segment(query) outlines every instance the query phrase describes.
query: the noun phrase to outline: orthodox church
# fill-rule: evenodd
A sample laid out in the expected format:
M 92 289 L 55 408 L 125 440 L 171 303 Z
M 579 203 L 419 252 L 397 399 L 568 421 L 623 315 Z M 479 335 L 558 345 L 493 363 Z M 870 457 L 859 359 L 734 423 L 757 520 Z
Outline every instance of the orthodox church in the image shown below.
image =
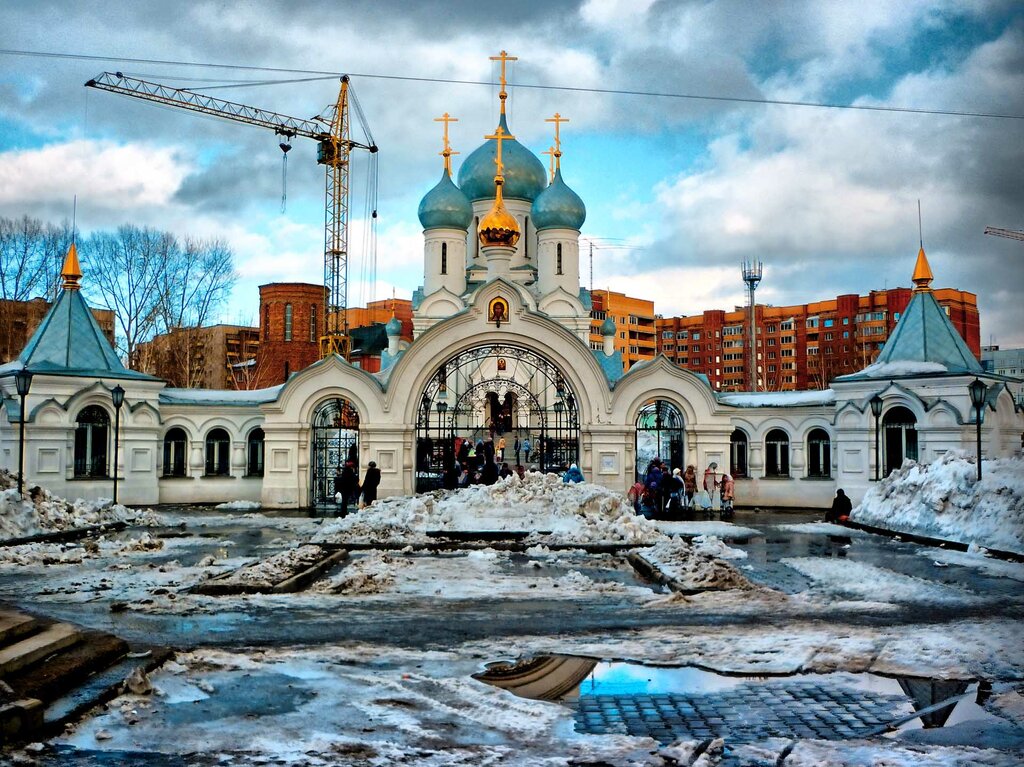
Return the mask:
M 715 393 L 706 379 L 660 357 L 622 372 L 611 316 L 602 324 L 603 349 L 589 346 L 590 294 L 580 283 L 579 237 L 586 218 L 585 204 L 562 177 L 560 127 L 566 119 L 555 113 L 550 169 L 515 138 L 507 118 L 503 52 L 499 123 L 453 176 L 445 115 L 442 175 L 418 206 L 424 241 L 423 285 L 413 295 L 414 341 L 401 349 L 399 321 L 387 323 L 389 344 L 379 372 L 368 373 L 334 354 L 294 374 L 283 385 L 255 391 L 169 389 L 166 382 L 125 368 L 97 326 L 80 293 L 81 271 L 73 245 L 64 263 L 62 293 L 17 360 L 0 368 L 0 466 L 16 473 L 21 459 L 28 487 L 36 483 L 68 498 L 111 497 L 117 481 L 118 501 L 133 504 L 257 501 L 267 508 L 331 506 L 335 479 L 345 461 L 354 460 L 360 476 L 372 460 L 381 471 L 380 496 L 437 489 L 463 441 L 505 443 L 503 460 L 546 472 L 576 462 L 587 479 L 625 493 L 655 455 L 677 467 L 715 465 L 735 477 L 738 506 L 827 508 L 838 487 L 857 501 L 875 480 L 912 458 L 930 462 L 949 449 L 975 450 L 976 414 L 981 414 L 982 453 L 991 458 L 1021 450 L 1024 415 L 1002 376 L 984 372 L 931 293 L 932 273 L 923 247 L 914 266 L 914 296 L 874 365 L 837 379 L 824 391 L 769 393 Z M 968 386 L 976 380 L 986 385 L 981 409 L 973 407 Z

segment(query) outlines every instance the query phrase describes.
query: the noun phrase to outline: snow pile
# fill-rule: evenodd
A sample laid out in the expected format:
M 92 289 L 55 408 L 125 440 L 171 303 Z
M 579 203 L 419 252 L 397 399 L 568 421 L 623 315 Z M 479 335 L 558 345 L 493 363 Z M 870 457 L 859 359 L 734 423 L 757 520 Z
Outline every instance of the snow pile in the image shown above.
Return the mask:
M 304 545 L 297 548 L 282 552 L 254 564 L 241 568 L 222 579 L 218 579 L 219 584 L 235 585 L 259 589 L 269 589 L 303 571 L 320 561 L 328 554 L 327 550 L 315 545 Z
M 602 486 L 588 483 L 564 484 L 556 474 L 529 473 L 522 481 L 514 475 L 491 486 L 482 485 L 440 494 L 385 499 L 355 514 L 325 524 L 314 540 L 338 542 L 351 541 L 383 543 L 427 541 L 426 532 L 514 531 L 531 533 L 532 542 L 615 543 L 652 543 L 666 538 L 649 520 L 636 515 L 625 497 Z
M 391 590 L 395 583 L 398 571 L 410 567 L 412 563 L 409 559 L 401 556 L 378 551 L 372 551 L 366 555 L 347 564 L 339 574 L 316 582 L 310 590 L 314 592 L 348 595 L 357 595 L 380 594 Z
M 702 551 L 697 547 L 682 539 L 671 539 L 644 550 L 638 555 L 670 580 L 675 589 L 685 591 L 750 589 L 754 586 L 732 565 Z
M 116 522 L 135 522 L 150 523 L 151 512 L 137 512 L 119 504 L 114 504 L 108 499 L 93 501 L 78 500 L 71 502 L 53 496 L 44 489 L 34 486 L 29 492 L 29 498 L 23 500 L 19 496 L 16 488 L 0 491 L 0 539 L 15 538 Z
M 721 559 L 746 559 L 748 555 L 746 551 L 728 546 L 719 538 L 713 535 L 701 535 L 692 539 L 691 544 L 697 552 Z
M 214 507 L 219 510 L 235 510 L 248 511 L 260 509 L 262 505 L 261 502 L 244 500 L 236 500 L 219 504 Z
M 904 360 L 896 360 L 889 362 L 877 362 L 865 368 L 855 375 L 859 377 L 880 378 L 935 374 L 944 374 L 950 372 L 944 364 L 930 361 Z
M 1020 553 L 1024 553 L 1024 459 L 1019 457 L 984 461 L 982 482 L 977 483 L 975 458 L 959 451 L 948 451 L 935 462 L 923 465 L 909 461 L 883 481 L 871 488 L 861 503 L 852 511 L 852 520 L 866 525 Z

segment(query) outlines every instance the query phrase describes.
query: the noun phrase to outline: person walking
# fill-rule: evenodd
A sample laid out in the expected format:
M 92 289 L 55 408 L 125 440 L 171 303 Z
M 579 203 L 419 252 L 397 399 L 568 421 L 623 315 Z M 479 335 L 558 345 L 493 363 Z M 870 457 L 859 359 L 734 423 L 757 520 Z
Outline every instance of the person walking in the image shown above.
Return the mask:
M 520 462 L 520 456 L 522 445 L 520 441 L 518 436 L 516 436 L 513 447 L 515 462 L 518 465 Z
M 364 507 L 367 507 L 376 501 L 378 488 L 381 478 L 381 472 L 374 461 L 370 461 L 367 470 L 364 475 L 362 486 L 362 502 Z
M 843 489 L 837 489 L 835 498 L 830 509 L 826 514 L 825 518 L 826 522 L 834 523 L 847 521 L 852 511 L 852 503 L 849 497 L 845 493 Z
M 506 446 L 506 442 L 504 436 L 501 436 L 498 441 L 497 446 L 497 460 L 503 463 L 504 459 L 504 455 Z
M 685 495 L 685 486 L 682 474 L 681 469 L 677 467 L 672 470 L 672 474 L 669 480 L 668 491 L 667 514 L 669 519 L 677 519 L 681 518 Z
M 715 491 L 719 488 L 720 484 L 717 478 L 717 468 L 718 466 L 716 462 L 711 462 L 704 473 L 703 480 L 703 490 L 708 494 L 709 502 L 709 506 L 713 507 L 717 493 Z
M 734 480 L 730 474 L 724 473 L 721 483 L 721 515 L 722 519 L 731 519 L 734 515 L 733 505 L 734 499 Z
M 343 516 L 348 513 L 348 507 L 351 502 L 358 500 L 359 492 L 359 484 L 354 462 L 347 459 L 342 470 L 340 483 L 341 489 L 341 512 Z
M 685 501 L 684 506 L 688 509 L 692 507 L 697 490 L 696 468 L 692 465 L 688 465 L 683 475 Z
M 524 453 L 524 463 L 529 464 L 530 460 L 531 448 L 532 446 L 529 437 L 528 437 L 523 440 L 522 449 Z

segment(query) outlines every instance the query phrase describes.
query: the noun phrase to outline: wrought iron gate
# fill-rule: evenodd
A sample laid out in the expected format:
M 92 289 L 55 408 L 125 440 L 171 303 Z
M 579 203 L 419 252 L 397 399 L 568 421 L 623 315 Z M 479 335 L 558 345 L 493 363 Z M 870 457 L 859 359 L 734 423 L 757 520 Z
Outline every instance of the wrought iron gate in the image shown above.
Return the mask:
M 353 405 L 345 398 L 337 398 L 328 401 L 319 406 L 314 414 L 312 427 L 311 486 L 310 504 L 315 507 L 335 506 L 335 477 L 339 475 L 346 461 L 352 459 L 358 472 L 358 443 L 359 415 Z

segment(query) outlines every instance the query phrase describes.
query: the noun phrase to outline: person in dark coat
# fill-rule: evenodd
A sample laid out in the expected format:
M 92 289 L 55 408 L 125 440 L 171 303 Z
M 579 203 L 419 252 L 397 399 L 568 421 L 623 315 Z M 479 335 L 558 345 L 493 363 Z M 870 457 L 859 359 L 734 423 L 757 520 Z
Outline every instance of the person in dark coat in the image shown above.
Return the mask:
M 359 489 L 358 476 L 356 472 L 354 463 L 351 461 L 346 461 L 342 470 L 340 480 L 341 494 L 341 511 L 343 515 L 347 513 L 349 504 L 358 499 Z
M 370 506 L 377 498 L 377 491 L 381 478 L 381 474 L 379 469 L 374 461 L 370 461 L 367 470 L 364 475 L 362 486 L 362 497 L 364 506 Z
M 514 442 L 513 448 L 515 459 L 517 466 L 520 462 L 520 456 L 522 445 L 517 435 Z
M 453 490 L 458 487 L 461 474 L 461 468 L 458 463 L 452 462 L 445 472 L 443 479 L 443 487 L 447 490 Z
M 499 476 L 498 467 L 493 461 L 488 460 L 484 465 L 480 473 L 480 483 L 487 485 L 491 485 L 495 484 Z
M 832 505 L 825 518 L 827 522 L 845 522 L 850 516 L 852 509 L 852 503 L 849 497 L 845 493 L 843 489 L 838 489 Z

